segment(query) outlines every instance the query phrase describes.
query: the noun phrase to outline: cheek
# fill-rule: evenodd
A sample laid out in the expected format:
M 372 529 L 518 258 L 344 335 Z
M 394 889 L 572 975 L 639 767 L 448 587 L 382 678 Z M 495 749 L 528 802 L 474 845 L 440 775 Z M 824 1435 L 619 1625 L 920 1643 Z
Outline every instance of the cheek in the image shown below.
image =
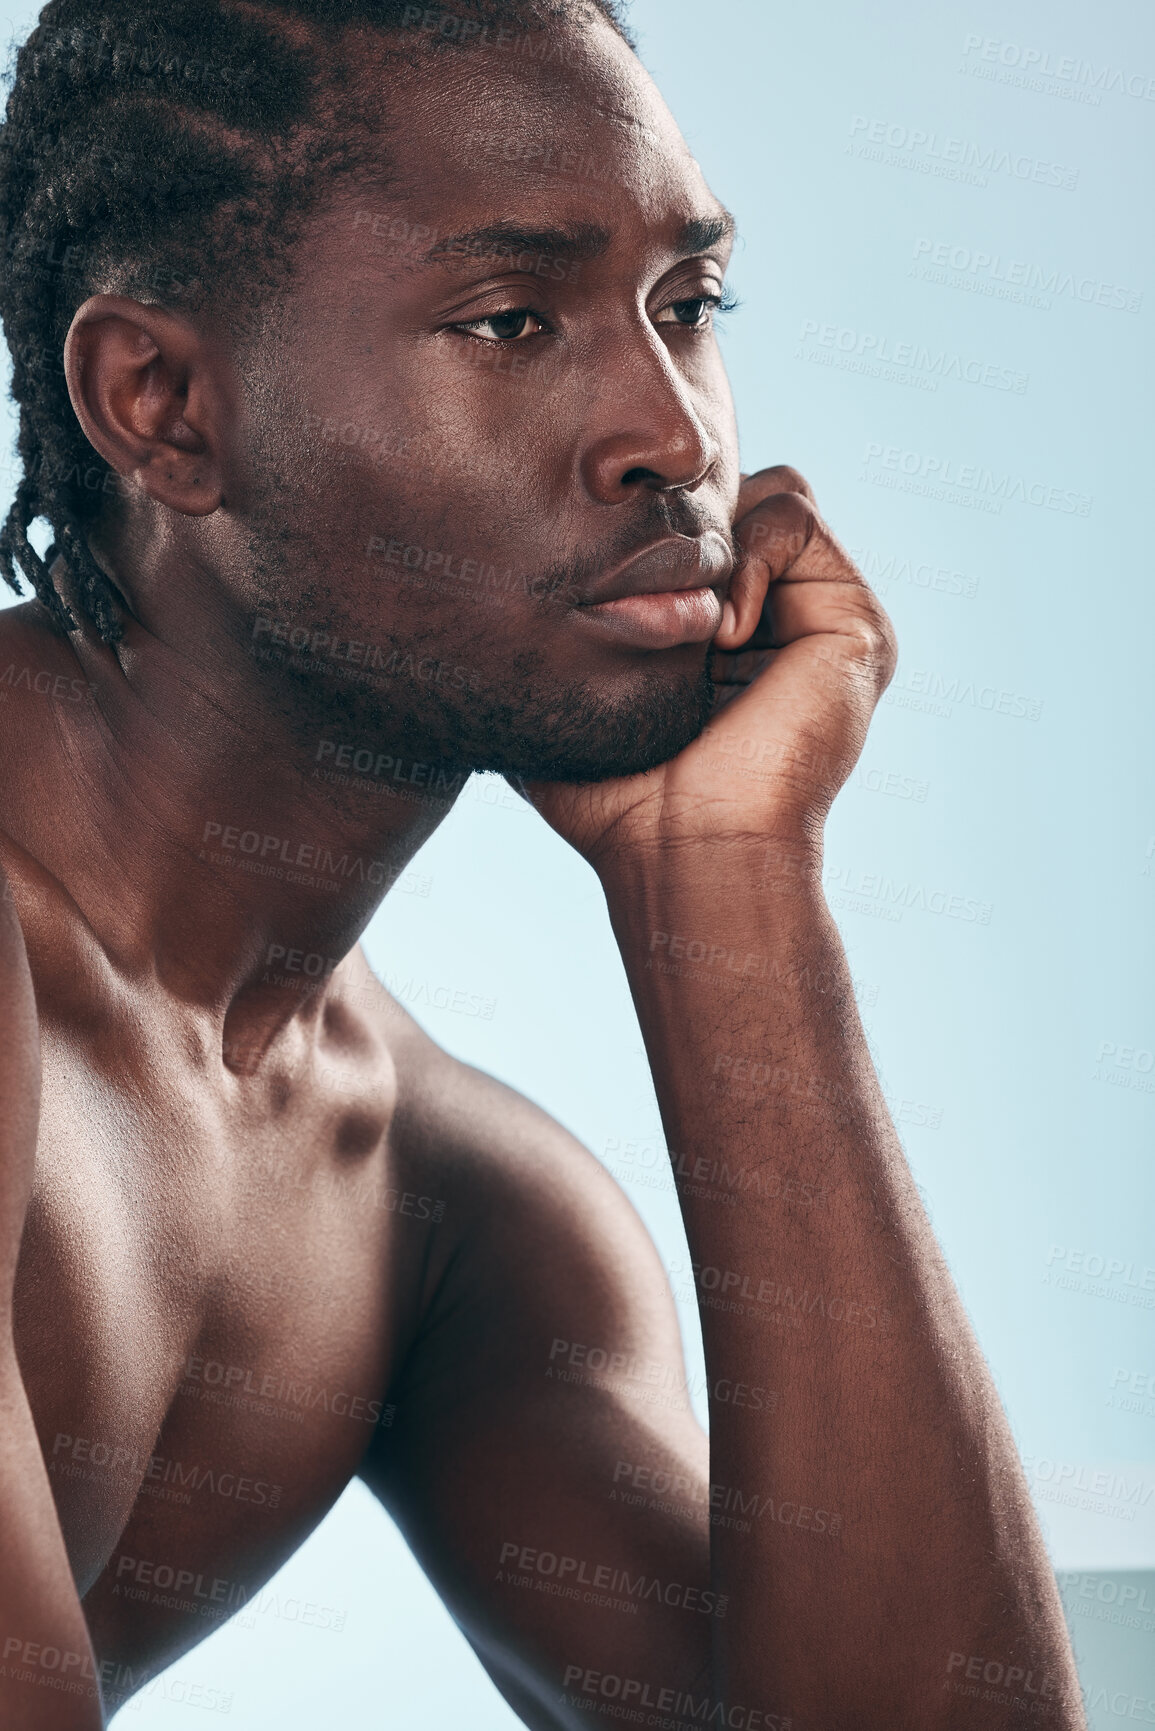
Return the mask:
M 446 640 L 462 646 L 485 639 L 525 641 L 537 634 L 539 609 L 532 594 L 536 566 L 502 512 L 495 514 L 492 495 L 477 501 L 464 495 L 444 496 L 452 488 L 434 486 L 428 472 L 410 480 L 418 495 L 400 499 L 396 475 L 376 492 L 362 470 L 351 497 L 333 499 L 341 545 L 334 547 L 348 605 L 402 637 Z
M 523 578 L 555 565 L 568 545 L 583 538 L 574 511 L 573 451 L 581 447 L 573 389 L 545 388 L 528 368 L 541 364 L 504 348 L 426 346 L 403 366 L 385 368 L 378 357 L 369 357 L 356 375 L 314 372 L 308 381 L 301 430 L 308 507 L 330 552 L 348 565 L 367 565 L 374 579 L 387 578 L 391 592 L 404 572 L 410 591 L 423 577 L 430 597 L 441 583 L 453 600 L 467 596 L 478 566 Z

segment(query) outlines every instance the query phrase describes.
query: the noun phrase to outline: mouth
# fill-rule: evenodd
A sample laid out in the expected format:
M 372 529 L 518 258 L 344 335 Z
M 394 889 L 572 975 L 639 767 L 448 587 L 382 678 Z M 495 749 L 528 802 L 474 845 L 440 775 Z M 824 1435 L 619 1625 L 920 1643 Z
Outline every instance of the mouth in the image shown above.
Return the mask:
M 670 536 L 653 543 L 595 580 L 574 611 L 587 626 L 622 646 L 655 651 L 711 641 L 722 623 L 722 595 L 734 570 L 734 556 L 726 539 L 716 530 L 698 537 Z

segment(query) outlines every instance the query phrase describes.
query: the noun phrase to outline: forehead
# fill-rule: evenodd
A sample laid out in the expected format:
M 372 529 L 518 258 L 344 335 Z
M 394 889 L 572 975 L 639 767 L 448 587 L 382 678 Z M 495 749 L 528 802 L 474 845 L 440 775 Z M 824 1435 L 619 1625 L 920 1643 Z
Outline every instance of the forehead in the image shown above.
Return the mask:
M 400 250 L 409 262 L 452 264 L 460 254 L 453 237 L 486 225 L 515 221 L 522 229 L 564 227 L 604 232 L 613 241 L 633 239 L 675 242 L 693 221 L 724 215 L 652 79 L 617 34 L 599 18 L 582 30 L 566 27 L 531 34 L 510 32 L 509 44 L 442 52 L 401 75 L 383 74 L 380 95 L 386 123 L 383 139 L 384 173 L 376 216 L 366 209 L 360 217 L 361 241 L 377 241 L 381 252 Z

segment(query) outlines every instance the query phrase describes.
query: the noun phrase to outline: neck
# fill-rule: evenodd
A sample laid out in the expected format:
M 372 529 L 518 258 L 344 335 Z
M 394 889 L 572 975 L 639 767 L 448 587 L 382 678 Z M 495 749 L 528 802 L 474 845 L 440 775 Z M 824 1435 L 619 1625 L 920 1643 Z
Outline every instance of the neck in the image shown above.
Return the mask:
M 412 741 L 391 748 L 388 724 L 359 725 L 355 718 L 378 714 L 364 694 L 343 708 L 326 678 L 311 696 L 310 676 L 252 657 L 252 621 L 229 623 L 195 608 L 163 636 L 129 619 L 124 640 L 112 648 L 87 635 L 61 639 L 35 605 L 4 616 L 0 666 L 51 671 L 58 698 L 20 689 L 22 797 L 10 801 L 10 837 L 62 884 L 113 965 L 128 977 L 155 978 L 171 996 L 214 1017 L 225 1049 L 261 1053 L 288 1022 L 311 1008 L 332 972 L 354 946 L 385 893 L 450 808 L 465 779 Z M 7 710 L 17 712 L 15 678 Z

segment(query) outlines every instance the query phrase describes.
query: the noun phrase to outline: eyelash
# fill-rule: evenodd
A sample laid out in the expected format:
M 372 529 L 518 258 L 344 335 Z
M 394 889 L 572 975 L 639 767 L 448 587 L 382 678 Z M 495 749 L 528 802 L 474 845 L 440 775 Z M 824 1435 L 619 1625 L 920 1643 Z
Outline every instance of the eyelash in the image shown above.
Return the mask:
M 532 335 L 549 334 L 549 327 L 544 318 L 530 306 L 508 307 L 482 318 L 453 325 L 451 329 L 487 346 L 514 346 L 526 340 L 521 332 L 515 337 L 498 338 L 477 336 L 477 328 L 489 324 L 498 319 L 516 317 L 523 314 L 536 320 L 544 329 Z M 741 305 L 740 300 L 725 286 L 721 292 L 690 296 L 669 304 L 671 309 L 698 304 L 712 308 L 714 313 L 723 315 L 733 311 Z M 678 324 L 678 328 L 700 335 L 710 334 L 714 328 L 712 319 L 708 324 L 699 326 Z

